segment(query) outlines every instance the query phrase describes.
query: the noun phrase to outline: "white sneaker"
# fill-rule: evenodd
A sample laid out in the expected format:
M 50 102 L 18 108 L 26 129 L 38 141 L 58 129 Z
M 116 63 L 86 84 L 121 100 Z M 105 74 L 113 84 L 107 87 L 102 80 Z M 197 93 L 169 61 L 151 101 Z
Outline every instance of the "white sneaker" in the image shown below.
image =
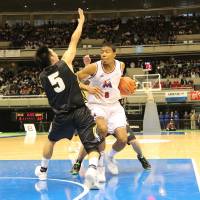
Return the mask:
M 40 171 L 41 167 L 42 166 L 37 166 L 35 169 L 35 174 L 39 179 L 40 180 L 42 181 L 47 179 L 47 170 L 46 172 L 42 172 Z
M 97 170 L 91 167 L 89 167 L 85 175 L 85 181 L 84 185 L 87 187 L 89 187 L 87 188 L 91 190 L 94 189 L 98 189 L 100 188 L 97 180 Z
M 105 169 L 105 167 L 99 166 L 97 168 L 97 177 L 99 182 L 102 183 L 106 182 Z
M 112 157 L 107 156 L 106 159 L 107 163 L 107 167 L 110 173 L 114 175 L 118 175 L 119 172 L 117 164 L 114 158 Z

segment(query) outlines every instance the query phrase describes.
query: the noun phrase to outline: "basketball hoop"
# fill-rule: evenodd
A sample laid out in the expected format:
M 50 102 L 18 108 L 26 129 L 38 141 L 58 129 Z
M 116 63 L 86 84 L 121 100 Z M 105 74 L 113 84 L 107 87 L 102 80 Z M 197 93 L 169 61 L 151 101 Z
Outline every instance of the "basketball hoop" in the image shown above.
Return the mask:
M 161 91 L 160 74 L 146 74 L 142 75 L 134 75 L 133 78 L 136 82 L 137 87 L 136 91 L 140 92 L 144 92 L 146 93 L 148 91 L 156 92 L 157 91 Z
M 142 82 L 142 86 L 145 93 L 149 92 L 150 90 L 151 92 L 152 87 L 151 82 L 147 82 L 149 81 L 145 82 Z

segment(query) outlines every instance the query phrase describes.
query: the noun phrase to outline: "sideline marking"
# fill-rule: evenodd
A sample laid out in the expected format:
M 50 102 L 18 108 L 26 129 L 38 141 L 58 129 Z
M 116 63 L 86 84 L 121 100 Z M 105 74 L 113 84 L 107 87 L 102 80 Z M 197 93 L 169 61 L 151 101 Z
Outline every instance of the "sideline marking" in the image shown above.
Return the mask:
M 85 195 L 86 196 L 89 191 L 89 189 L 85 186 L 82 184 L 77 182 L 71 181 L 60 179 L 54 179 L 48 178 L 47 180 L 53 181 L 66 182 L 74 184 L 79 186 L 83 188 L 83 192 L 73 199 L 74 200 L 78 200 L 82 199 Z M 26 177 L 0 177 L 0 179 L 24 179 L 35 180 L 39 180 L 38 178 Z
M 200 193 L 200 177 L 199 173 L 197 169 L 196 163 L 194 159 L 190 159 L 192 160 L 192 164 L 194 169 L 196 179 L 199 191 Z

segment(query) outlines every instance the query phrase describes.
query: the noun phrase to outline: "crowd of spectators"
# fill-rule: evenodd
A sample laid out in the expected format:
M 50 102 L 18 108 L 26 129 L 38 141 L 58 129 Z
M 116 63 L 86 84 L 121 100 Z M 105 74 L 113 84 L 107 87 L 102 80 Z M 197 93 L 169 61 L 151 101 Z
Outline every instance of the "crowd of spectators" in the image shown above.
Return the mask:
M 127 19 L 107 19 L 101 20 L 97 19 L 87 20 L 85 24 L 82 39 L 103 39 L 119 45 L 132 45 L 151 44 L 174 43 L 176 40 L 176 35 L 189 34 L 200 34 L 200 16 L 193 16 L 174 16 L 134 17 Z M 34 26 L 28 23 L 26 23 L 11 25 L 7 23 L 2 27 L 0 27 L 0 41 L 11 41 L 11 47 L 31 49 L 35 49 L 44 44 L 56 48 L 66 47 L 69 42 L 71 34 L 75 27 L 77 22 L 75 20 L 71 20 L 71 22 L 65 23 L 64 22 L 60 23 L 53 21 L 49 21 L 48 23 L 38 26 Z M 126 67 L 142 67 L 145 60 L 150 62 L 152 66 L 152 71 L 148 73 L 160 73 L 162 81 L 161 82 L 162 88 L 172 88 L 193 87 L 193 78 L 200 78 L 200 59 L 184 58 L 177 58 L 169 57 L 164 59 L 158 58 L 148 58 L 142 59 L 138 58 L 128 58 L 119 59 L 126 63 Z M 39 71 L 33 67 L 28 66 L 19 68 L 16 71 L 9 67 L 0 67 L 0 94 L 9 95 L 23 95 L 28 94 L 37 95 L 43 93 L 38 79 Z M 84 66 L 81 59 L 74 61 L 75 72 Z
M 152 66 L 152 71 L 148 73 L 159 73 L 161 76 L 161 86 L 163 89 L 174 88 L 172 89 L 185 88 L 193 88 L 193 83 L 195 78 L 200 78 L 200 60 L 193 58 L 186 57 L 181 59 L 172 57 L 170 57 L 163 59 L 157 57 L 153 59 L 155 60 L 151 60 Z M 35 95 L 42 94 L 43 92 L 38 78 L 40 71 L 30 64 L 27 66 L 21 65 L 23 66 L 12 66 L 12 63 L 11 66 L 5 67 L 0 67 L 0 94 L 9 95 L 18 95 L 25 94 L 29 95 L 30 94 Z M 141 67 L 142 60 L 134 58 L 124 58 L 122 59 L 118 58 L 126 63 L 126 67 Z M 75 72 L 83 67 L 83 63 L 81 58 L 79 58 L 74 60 L 74 66 Z M 94 62 L 98 59 L 96 57 L 91 59 Z M 16 63 L 13 65 L 17 65 Z
M 160 111 L 159 113 L 159 117 L 161 128 L 162 130 L 166 130 L 173 131 L 179 129 L 192 129 L 190 130 L 200 129 L 200 113 L 198 113 L 194 110 L 196 109 L 191 109 L 191 111 L 187 111 L 181 110 L 181 112 L 176 110 L 174 111 Z
M 11 68 L 7 67 L 3 68 L 4 67 L 0 67 L 0 95 L 10 96 L 11 95 L 36 95 L 43 94 L 43 89 L 42 91 L 41 85 L 38 78 L 39 74 L 39 70 L 38 72 L 35 68 L 24 67 L 16 71 Z
M 176 43 L 176 35 L 189 34 L 200 34 L 200 16 L 193 16 L 159 16 L 133 17 L 128 19 L 124 18 L 110 19 L 93 19 L 89 20 L 85 23 L 84 30 L 82 35 L 82 39 L 103 39 L 122 46 L 131 45 L 141 45 L 171 43 Z M 76 21 L 72 20 L 71 22 L 60 22 L 50 21 L 39 26 L 34 26 L 28 23 L 17 24 L 11 25 L 7 23 L 2 27 L 0 27 L 0 41 L 11 41 L 11 47 L 19 48 L 34 49 L 43 44 L 47 44 L 54 47 L 65 47 L 68 43 L 70 39 L 70 36 L 74 29 L 76 25 Z
M 188 56 L 176 57 L 170 56 L 172 57 L 155 57 L 139 58 L 135 58 L 129 59 L 124 61 L 128 67 L 133 68 L 143 68 L 145 62 L 149 62 L 152 66 L 152 70 L 148 72 L 151 74 L 160 74 L 162 80 L 161 82 L 162 88 L 178 88 L 182 87 L 189 88 L 193 87 L 194 79 L 196 78 L 200 78 L 200 59 L 196 56 Z

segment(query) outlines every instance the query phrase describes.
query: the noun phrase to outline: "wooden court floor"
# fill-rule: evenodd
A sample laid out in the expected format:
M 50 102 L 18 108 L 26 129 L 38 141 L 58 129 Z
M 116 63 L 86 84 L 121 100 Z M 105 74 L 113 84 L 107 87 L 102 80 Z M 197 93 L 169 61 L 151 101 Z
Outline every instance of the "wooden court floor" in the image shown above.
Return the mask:
M 144 155 L 149 159 L 181 158 L 188 158 L 192 159 L 196 166 L 198 174 L 200 174 L 200 131 L 187 131 L 185 135 L 155 135 L 137 136 L 142 148 Z M 24 144 L 24 137 L 0 138 L 0 160 L 41 160 L 42 149 L 45 139 L 48 135 L 38 135 L 34 144 Z M 55 147 L 54 153 L 52 159 L 75 159 L 77 154 L 77 150 L 80 145 L 80 143 L 77 137 L 74 137 L 72 142 L 65 140 L 58 142 Z M 115 158 L 124 159 L 136 159 L 136 155 L 130 146 L 126 146 L 126 148 L 119 153 Z M 106 139 L 107 145 L 107 150 L 111 149 L 111 145 L 115 139 L 111 136 Z

